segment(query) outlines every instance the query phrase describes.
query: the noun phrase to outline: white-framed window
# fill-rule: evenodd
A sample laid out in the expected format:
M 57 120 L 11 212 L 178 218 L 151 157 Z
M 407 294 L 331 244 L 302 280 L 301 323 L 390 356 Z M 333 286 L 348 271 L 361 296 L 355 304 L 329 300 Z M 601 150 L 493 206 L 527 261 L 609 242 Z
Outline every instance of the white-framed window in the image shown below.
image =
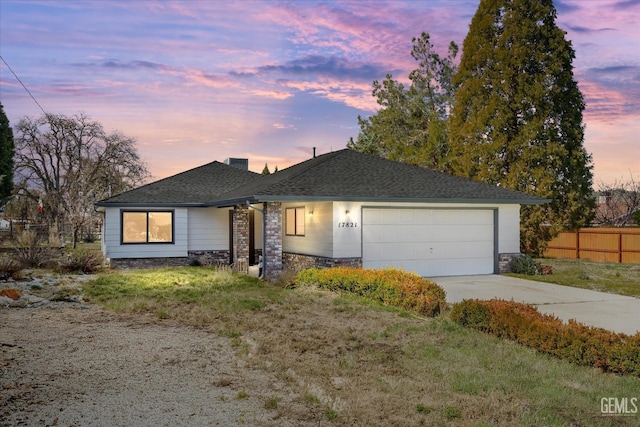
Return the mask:
M 121 211 L 121 240 L 122 244 L 159 243 L 173 243 L 173 235 L 174 211 Z
M 291 236 L 305 236 L 305 207 L 295 207 L 293 208 L 285 208 L 285 234 Z

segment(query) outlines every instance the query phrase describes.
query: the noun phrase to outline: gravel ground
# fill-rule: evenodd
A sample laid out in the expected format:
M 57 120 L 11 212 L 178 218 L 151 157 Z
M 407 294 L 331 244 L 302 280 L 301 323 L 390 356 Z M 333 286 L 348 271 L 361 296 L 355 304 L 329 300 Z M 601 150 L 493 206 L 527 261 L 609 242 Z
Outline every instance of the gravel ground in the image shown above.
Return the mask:
M 0 426 L 38 425 L 43 426 L 172 426 L 296 425 L 278 410 L 270 396 L 284 396 L 288 406 L 295 406 L 294 395 L 283 383 L 266 372 L 252 369 L 235 356 L 230 340 L 213 332 L 164 321 L 160 323 L 141 317 L 127 317 L 108 312 L 73 297 L 58 298 L 42 299 L 26 306 L 0 307 Z

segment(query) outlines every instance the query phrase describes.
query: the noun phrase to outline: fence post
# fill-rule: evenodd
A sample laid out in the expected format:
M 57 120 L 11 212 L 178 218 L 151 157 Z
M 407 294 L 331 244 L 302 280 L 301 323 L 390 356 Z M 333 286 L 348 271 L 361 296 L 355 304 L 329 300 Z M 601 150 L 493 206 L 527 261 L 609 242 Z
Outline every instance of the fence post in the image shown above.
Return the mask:
M 576 230 L 576 259 L 580 259 L 580 228 L 579 228 L 577 229 Z
M 618 262 L 622 264 L 623 259 L 623 255 L 622 238 L 622 230 L 620 230 L 618 234 Z

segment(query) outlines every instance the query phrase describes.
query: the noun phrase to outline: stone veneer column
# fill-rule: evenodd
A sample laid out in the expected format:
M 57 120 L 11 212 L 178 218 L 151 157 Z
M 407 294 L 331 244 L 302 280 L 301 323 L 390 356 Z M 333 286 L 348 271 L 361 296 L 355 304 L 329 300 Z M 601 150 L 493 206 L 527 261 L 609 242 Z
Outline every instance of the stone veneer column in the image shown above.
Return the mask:
M 266 237 L 266 248 L 262 248 L 266 258 L 265 267 L 266 273 L 264 277 L 268 280 L 276 280 L 282 271 L 282 207 L 280 202 L 270 202 L 264 204 L 264 213 L 266 216 L 266 230 L 263 231 Z
M 499 273 L 508 273 L 512 272 L 511 269 L 511 262 L 515 259 L 524 255 L 520 253 L 500 253 L 499 258 L 498 265 Z
M 234 262 L 234 270 L 245 273 L 248 273 L 249 261 L 249 235 L 250 231 L 249 226 L 249 208 L 246 206 L 235 206 L 233 210 L 233 240 Z

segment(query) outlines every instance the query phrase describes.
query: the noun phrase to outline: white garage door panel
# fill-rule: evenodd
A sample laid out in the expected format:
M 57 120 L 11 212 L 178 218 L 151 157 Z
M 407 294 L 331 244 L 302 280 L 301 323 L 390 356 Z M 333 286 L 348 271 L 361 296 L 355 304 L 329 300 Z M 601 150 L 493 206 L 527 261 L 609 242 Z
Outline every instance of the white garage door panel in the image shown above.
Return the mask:
M 362 217 L 363 249 L 363 267 L 368 268 L 381 268 L 396 267 L 425 276 L 435 276 L 494 273 L 494 216 L 492 210 L 405 209 L 388 209 L 364 208 Z

